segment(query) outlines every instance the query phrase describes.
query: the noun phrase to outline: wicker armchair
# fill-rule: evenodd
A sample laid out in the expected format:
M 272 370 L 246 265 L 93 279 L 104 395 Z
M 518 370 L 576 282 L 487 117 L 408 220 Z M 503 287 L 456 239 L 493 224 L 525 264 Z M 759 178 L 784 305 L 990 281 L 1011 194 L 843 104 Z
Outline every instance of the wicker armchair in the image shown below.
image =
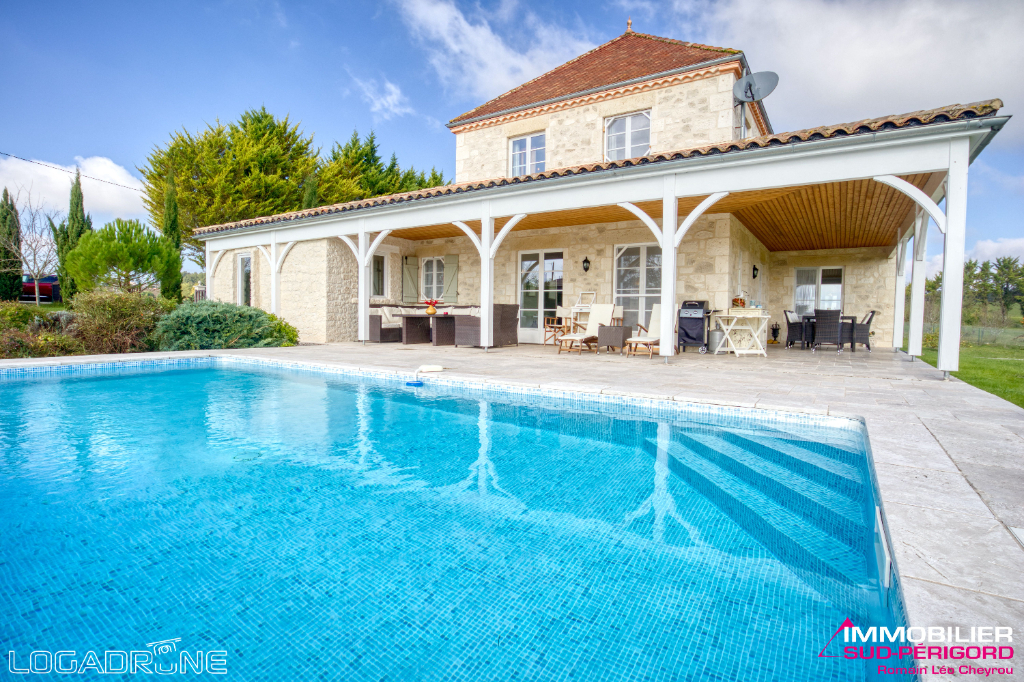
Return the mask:
M 794 312 L 787 310 L 784 314 L 787 327 L 787 336 L 785 348 L 791 348 L 797 343 L 801 343 L 804 341 L 803 334 L 804 325 L 801 317 Z
M 369 326 L 368 331 L 369 337 L 369 341 L 375 343 L 402 342 L 402 333 L 401 324 L 389 323 L 385 323 L 381 314 L 371 314 L 369 317 Z
M 812 352 L 816 350 L 823 345 L 833 345 L 837 346 L 837 352 L 842 352 L 842 346 L 840 338 L 841 320 L 841 311 L 837 310 L 825 310 L 815 309 L 815 315 L 814 336 L 812 348 Z
M 493 304 L 493 346 L 518 345 L 518 318 L 519 304 Z M 481 317 L 463 315 L 455 317 L 455 346 L 480 346 L 480 329 Z
M 871 333 L 870 326 L 877 311 L 872 310 L 858 323 L 843 322 L 841 332 L 841 344 L 849 343 L 852 349 L 858 344 L 863 344 L 867 349 L 869 353 L 872 352 L 870 343 Z

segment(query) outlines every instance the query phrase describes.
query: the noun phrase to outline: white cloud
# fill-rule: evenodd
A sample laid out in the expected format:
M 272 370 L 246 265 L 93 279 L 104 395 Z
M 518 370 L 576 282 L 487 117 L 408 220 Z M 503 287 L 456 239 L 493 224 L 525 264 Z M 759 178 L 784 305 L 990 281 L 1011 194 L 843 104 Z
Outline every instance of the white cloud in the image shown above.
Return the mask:
M 382 83 L 373 78 L 364 80 L 352 75 L 354 81 L 360 89 L 365 100 L 370 105 L 371 111 L 381 119 L 388 120 L 394 117 L 415 113 L 413 108 L 408 105 L 407 99 L 402 93 L 400 88 L 385 78 Z
M 142 200 L 142 185 L 141 180 L 107 157 L 75 157 L 81 172 L 85 210 L 93 216 L 94 225 L 99 226 L 115 217 L 145 220 L 147 216 Z M 47 207 L 66 214 L 69 208 L 70 192 L 75 165 L 65 166 L 44 161 L 36 163 L 9 157 L 0 158 L 0 186 L 6 187 L 13 193 L 30 191 L 34 201 L 40 201 Z M 120 187 L 91 179 L 96 178 L 126 186 Z M 57 166 L 71 172 L 65 172 L 49 166 Z
M 411 32 L 427 49 L 429 62 L 448 91 L 465 98 L 482 103 L 535 77 L 589 50 L 593 45 L 573 32 L 545 23 L 530 11 L 519 9 L 514 1 L 502 5 L 497 12 L 471 19 L 451 0 L 394 0 Z M 504 25 L 515 27 L 506 31 Z M 502 22 L 503 26 L 497 26 L 494 22 Z
M 1024 98 L 1024 41 L 1019 39 L 1020 27 L 1024 25 L 1024 3 L 1016 0 L 733 0 L 675 0 L 675 37 L 744 50 L 754 71 L 771 70 L 780 73 L 779 88 L 765 102 L 777 132 L 1000 97 L 1009 111 Z M 1001 142 L 1024 143 L 1024 127 L 1011 123 L 997 139 Z M 659 16 L 649 17 L 661 27 L 666 24 Z
M 999 238 L 995 240 L 979 240 L 967 255 L 969 259 L 975 259 L 979 261 L 993 261 L 998 258 L 1006 256 L 1017 257 L 1024 261 L 1024 238 Z

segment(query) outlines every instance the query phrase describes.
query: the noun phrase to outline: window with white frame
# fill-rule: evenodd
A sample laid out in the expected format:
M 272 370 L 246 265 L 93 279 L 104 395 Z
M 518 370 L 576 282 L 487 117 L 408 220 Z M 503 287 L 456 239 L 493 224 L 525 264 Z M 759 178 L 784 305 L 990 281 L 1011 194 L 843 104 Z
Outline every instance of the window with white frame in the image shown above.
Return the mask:
M 543 172 L 545 169 L 545 133 L 536 133 L 511 140 L 511 177 Z
M 252 306 L 252 258 L 251 254 L 240 254 L 238 257 L 238 270 L 237 305 Z
M 613 161 L 646 156 L 650 151 L 650 111 L 646 111 L 612 118 L 606 121 L 606 160 Z
M 371 296 L 376 297 L 387 297 L 387 255 L 374 255 L 372 260 L 371 275 Z
M 421 265 L 421 295 L 423 300 L 442 300 L 444 291 L 444 257 L 422 258 Z
M 842 267 L 817 267 L 813 268 L 795 268 L 794 311 L 799 315 L 813 315 L 815 309 L 830 310 L 842 310 L 842 305 L 844 272 Z
M 615 294 L 615 305 L 623 306 L 623 325 L 635 328 L 638 323 L 648 327 L 651 310 L 654 304 L 660 302 L 662 271 L 662 248 L 656 244 L 640 244 L 615 246 L 614 290 Z

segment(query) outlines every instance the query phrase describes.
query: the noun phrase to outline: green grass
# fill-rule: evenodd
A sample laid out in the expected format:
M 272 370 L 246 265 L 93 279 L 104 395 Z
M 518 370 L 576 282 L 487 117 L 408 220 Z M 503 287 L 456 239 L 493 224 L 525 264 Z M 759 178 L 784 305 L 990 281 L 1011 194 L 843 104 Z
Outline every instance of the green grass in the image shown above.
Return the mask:
M 951 374 L 967 383 L 1005 399 L 1024 408 L 1024 348 L 1016 348 L 1000 346 L 976 346 L 974 347 L 961 347 L 959 364 L 960 370 Z M 924 348 L 922 358 L 920 358 L 935 367 L 937 360 L 937 350 Z
M 22 302 L 22 304 L 42 312 L 49 312 L 66 310 L 66 304 L 63 302 L 54 303 L 42 302 L 37 307 L 33 300 L 32 302 Z

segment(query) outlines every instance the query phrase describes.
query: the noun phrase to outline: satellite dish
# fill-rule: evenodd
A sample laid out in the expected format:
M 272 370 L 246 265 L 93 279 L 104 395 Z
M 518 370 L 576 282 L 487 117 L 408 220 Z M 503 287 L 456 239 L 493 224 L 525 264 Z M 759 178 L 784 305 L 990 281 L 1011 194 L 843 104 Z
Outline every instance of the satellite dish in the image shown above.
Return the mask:
M 749 74 L 740 79 L 734 84 L 733 93 L 736 100 L 742 102 L 751 102 L 760 101 L 772 93 L 777 86 L 780 77 L 774 72 L 767 71 Z

